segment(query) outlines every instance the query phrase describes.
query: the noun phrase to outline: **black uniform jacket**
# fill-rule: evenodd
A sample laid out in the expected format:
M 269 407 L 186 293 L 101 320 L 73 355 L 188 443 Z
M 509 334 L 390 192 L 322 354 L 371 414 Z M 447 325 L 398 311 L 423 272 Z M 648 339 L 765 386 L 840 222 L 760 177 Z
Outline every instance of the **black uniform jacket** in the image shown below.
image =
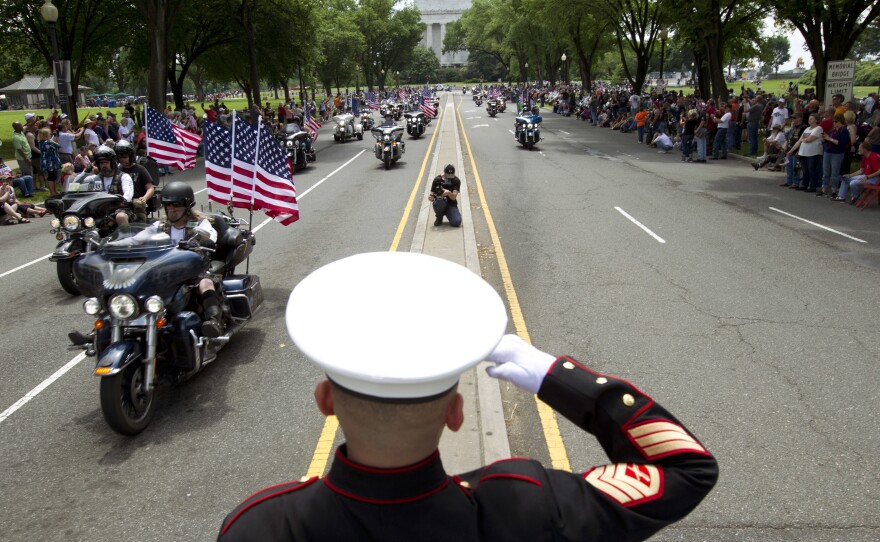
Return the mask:
M 560 356 L 544 380 L 538 397 L 583 429 L 595 435 L 612 461 L 581 474 L 549 469 L 529 459 L 504 459 L 478 470 L 455 476 L 447 475 L 437 452 L 415 465 L 394 469 L 379 469 L 358 465 L 346 458 L 345 444 L 338 449 L 327 478 L 280 484 L 254 494 L 224 519 L 218 539 L 224 542 L 241 540 L 352 541 L 581 541 L 604 540 L 617 542 L 646 539 L 662 528 L 692 511 L 714 486 L 718 473 L 717 463 L 701 443 L 662 407 L 626 381 L 593 372 L 572 359 Z

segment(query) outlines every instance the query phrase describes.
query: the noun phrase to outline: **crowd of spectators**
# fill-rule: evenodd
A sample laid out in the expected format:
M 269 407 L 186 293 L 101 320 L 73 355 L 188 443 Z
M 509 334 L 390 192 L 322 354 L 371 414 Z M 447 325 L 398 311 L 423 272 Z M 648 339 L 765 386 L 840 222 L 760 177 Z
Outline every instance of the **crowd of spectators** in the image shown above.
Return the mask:
M 657 148 L 659 153 L 680 152 L 680 161 L 690 163 L 705 163 L 709 160 L 725 160 L 732 151 L 752 158 L 752 168 L 786 172 L 785 180 L 779 185 L 839 201 L 855 201 L 863 184 L 876 184 L 880 175 L 873 163 L 880 160 L 880 107 L 877 94 L 872 93 L 860 100 L 845 101 L 844 96 L 835 93 L 824 104 L 809 90 L 801 95 L 793 84 L 780 95 L 745 88 L 724 100 L 706 99 L 673 90 L 653 90 L 640 94 L 599 82 L 589 91 L 575 85 L 556 88 L 532 86 L 525 90 L 526 99 L 553 107 L 554 113 L 573 116 L 597 126 L 626 133 L 634 132 L 636 143 Z

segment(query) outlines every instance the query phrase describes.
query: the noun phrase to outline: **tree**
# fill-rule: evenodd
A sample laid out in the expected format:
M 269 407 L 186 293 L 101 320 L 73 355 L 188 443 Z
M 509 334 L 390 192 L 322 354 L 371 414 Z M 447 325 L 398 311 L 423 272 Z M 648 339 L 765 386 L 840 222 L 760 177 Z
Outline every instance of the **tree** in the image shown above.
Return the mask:
M 405 70 L 401 70 L 401 77 L 404 82 L 411 84 L 419 84 L 429 82 L 437 82 L 440 68 L 440 63 L 434 51 L 422 46 L 417 46 L 414 51 L 409 63 Z
M 316 65 L 317 74 L 327 94 L 332 94 L 332 86 L 339 88 L 351 73 L 357 71 L 360 66 L 358 62 L 359 54 L 364 49 L 364 38 L 357 25 L 355 18 L 356 5 L 353 0 L 333 0 L 330 4 L 331 9 L 325 11 L 324 19 L 321 24 L 320 45 L 319 50 L 322 55 Z
M 785 35 L 774 35 L 766 40 L 761 59 L 766 64 L 772 68 L 773 73 L 778 73 L 779 66 L 790 60 L 790 41 Z
M 662 15 L 667 8 L 663 0 L 603 0 L 599 5 L 603 11 L 606 19 L 611 21 L 614 26 L 614 34 L 624 71 L 636 92 L 640 92 L 647 77 L 648 67 L 655 45 L 659 39 L 659 34 L 665 22 Z M 627 61 L 626 48 L 630 49 L 635 53 L 636 61 L 635 66 L 631 66 Z
M 183 0 L 134 0 L 135 5 L 145 21 L 148 32 L 150 47 L 149 76 L 148 80 L 147 103 L 153 108 L 161 111 L 165 108 L 167 89 L 168 40 L 177 12 Z M 106 13 L 110 13 L 109 9 Z M 102 32 L 102 36 L 106 33 Z
M 138 20 L 129 2 L 122 0 L 58 0 L 55 4 L 60 14 L 55 28 L 60 59 L 70 59 L 71 94 L 68 98 L 68 111 L 73 122 L 78 122 L 78 115 L 75 107 L 80 78 L 98 57 L 111 54 L 124 45 L 127 40 L 123 32 L 104 32 L 108 27 L 137 28 Z M 0 11 L 8 23 L 0 27 L 0 40 L 4 48 L 19 48 L 23 45 L 43 58 L 44 73 L 51 73 L 54 60 L 49 30 L 40 13 L 39 4 L 25 0 L 8 0 L 0 4 Z
M 853 51 L 853 56 L 858 60 L 866 60 L 870 58 L 876 58 L 880 57 L 880 18 L 869 25 L 862 34 L 857 41 Z
M 383 91 L 386 76 L 405 67 L 412 57 L 414 49 L 421 40 L 425 25 L 420 22 L 421 16 L 417 8 L 410 6 L 395 10 L 395 0 L 361 0 L 359 8 L 355 13 L 355 21 L 363 36 L 363 48 L 359 56 L 359 64 L 363 68 L 367 84 L 372 89 L 374 81 L 378 80 L 379 89 Z
M 779 0 L 774 4 L 778 19 L 783 19 L 801 33 L 813 58 L 816 72 L 816 91 L 818 99 L 822 99 L 826 80 L 827 63 L 831 61 L 844 60 L 852 51 L 859 37 L 863 34 L 870 24 L 880 17 L 880 3 L 875 0 L 849 0 L 842 2 L 835 0 Z

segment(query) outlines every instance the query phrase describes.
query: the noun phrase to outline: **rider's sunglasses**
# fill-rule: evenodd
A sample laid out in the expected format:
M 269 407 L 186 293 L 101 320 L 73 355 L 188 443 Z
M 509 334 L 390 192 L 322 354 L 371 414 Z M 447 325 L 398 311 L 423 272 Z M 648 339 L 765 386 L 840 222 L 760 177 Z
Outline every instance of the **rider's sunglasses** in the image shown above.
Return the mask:
M 177 202 L 167 202 L 163 204 L 165 205 L 163 206 L 170 207 L 185 207 L 185 204 Z

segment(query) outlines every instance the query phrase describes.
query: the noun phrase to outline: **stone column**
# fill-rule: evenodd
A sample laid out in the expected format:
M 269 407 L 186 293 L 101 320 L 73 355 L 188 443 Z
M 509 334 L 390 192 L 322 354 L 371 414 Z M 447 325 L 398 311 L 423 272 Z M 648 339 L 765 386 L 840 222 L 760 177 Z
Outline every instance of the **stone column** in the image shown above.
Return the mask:
M 432 47 L 432 28 L 431 24 L 426 24 L 425 33 L 425 47 L 429 49 L 433 48 Z

